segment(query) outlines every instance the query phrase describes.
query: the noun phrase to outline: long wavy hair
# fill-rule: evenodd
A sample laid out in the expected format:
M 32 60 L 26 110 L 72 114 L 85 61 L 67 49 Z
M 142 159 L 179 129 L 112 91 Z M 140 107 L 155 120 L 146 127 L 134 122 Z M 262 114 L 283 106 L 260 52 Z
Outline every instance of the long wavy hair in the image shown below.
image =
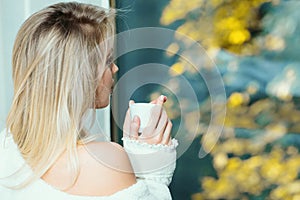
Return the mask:
M 19 30 L 14 44 L 12 61 L 14 88 L 14 96 L 11 108 L 7 120 L 7 127 L 19 149 L 23 158 L 33 171 L 33 175 L 17 187 L 22 187 L 43 176 L 63 152 L 67 152 L 70 170 L 74 175 L 72 179 L 72 184 L 76 183 L 79 173 L 79 164 L 76 148 L 79 143 L 90 137 L 86 134 L 83 122 L 89 109 L 95 109 L 96 90 L 106 66 L 108 52 L 113 48 L 113 43 L 109 38 L 114 34 L 114 16 L 115 12 L 112 8 L 108 10 L 92 5 L 71 2 L 52 5 L 34 14 L 26 20 Z

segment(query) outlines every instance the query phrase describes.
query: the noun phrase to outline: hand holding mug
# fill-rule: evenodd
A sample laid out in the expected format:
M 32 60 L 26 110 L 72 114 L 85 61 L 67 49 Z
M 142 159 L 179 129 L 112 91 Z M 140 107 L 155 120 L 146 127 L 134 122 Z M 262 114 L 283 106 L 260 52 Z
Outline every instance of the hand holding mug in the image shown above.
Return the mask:
M 161 144 L 168 145 L 171 141 L 171 135 L 172 123 L 169 119 L 166 112 L 163 107 L 163 103 L 165 103 L 167 99 L 165 96 L 161 95 L 160 97 L 153 101 L 148 104 L 146 103 L 138 103 L 136 104 L 132 101 L 129 102 L 130 107 L 127 112 L 126 115 L 123 127 L 123 136 L 138 140 L 142 142 L 145 142 L 149 144 Z

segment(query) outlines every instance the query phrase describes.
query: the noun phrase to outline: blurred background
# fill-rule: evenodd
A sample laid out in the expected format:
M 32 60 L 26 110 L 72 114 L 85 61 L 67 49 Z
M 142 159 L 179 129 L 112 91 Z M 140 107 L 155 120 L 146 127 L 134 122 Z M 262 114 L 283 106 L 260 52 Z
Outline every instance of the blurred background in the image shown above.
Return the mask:
M 183 125 L 185 134 L 191 145 L 177 161 L 177 166 L 173 180 L 170 187 L 174 200 L 191 199 L 195 200 L 208 199 L 232 199 L 243 200 L 282 199 L 300 199 L 300 183 L 299 179 L 300 159 L 299 151 L 300 143 L 300 112 L 299 108 L 300 80 L 299 49 L 300 51 L 300 2 L 295 0 L 153 0 L 149 1 L 135 0 L 115 0 L 115 6 L 123 11 L 121 15 L 116 18 L 117 32 L 144 27 L 162 27 L 171 29 L 200 43 L 221 74 L 226 94 L 226 118 L 219 120 L 219 126 L 224 125 L 221 135 L 216 144 L 205 157 L 199 157 L 199 150 L 210 142 L 203 142 L 203 137 L 211 137 L 205 133 L 212 118 L 211 97 L 204 79 L 201 75 L 201 70 L 206 70 L 210 67 L 204 62 L 199 70 L 176 54 L 183 49 L 189 49 L 188 45 L 179 34 L 173 34 L 173 41 L 165 51 L 154 49 L 143 49 L 131 52 L 118 58 L 117 62 L 120 68 L 119 79 L 130 70 L 145 63 L 161 63 L 170 67 L 168 77 L 165 81 L 169 88 L 158 84 L 147 84 L 139 87 L 130 97 L 137 101 L 150 101 L 162 93 L 169 97 L 165 106 L 174 124 L 174 132 L 178 131 L 179 124 Z M 175 95 L 185 89 L 175 80 L 179 77 L 184 77 L 192 86 L 197 98 L 200 111 L 193 109 L 195 102 L 191 102 L 190 99 L 178 100 Z M 113 139 L 120 142 L 121 130 L 116 128 L 113 134 Z M 182 114 L 179 104 L 192 109 Z M 202 54 L 186 51 L 191 56 L 202 58 Z M 120 95 L 117 104 L 124 100 Z M 196 119 L 199 114 L 200 120 Z M 196 129 L 196 136 L 193 135 Z

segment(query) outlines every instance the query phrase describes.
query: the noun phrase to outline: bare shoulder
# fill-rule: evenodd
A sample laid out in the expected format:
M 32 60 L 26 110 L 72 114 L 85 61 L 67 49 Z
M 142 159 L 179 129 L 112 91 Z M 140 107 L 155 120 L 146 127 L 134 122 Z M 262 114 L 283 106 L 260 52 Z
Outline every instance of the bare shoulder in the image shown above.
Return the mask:
M 107 167 L 116 171 L 127 173 L 131 173 L 133 172 L 132 167 L 127 154 L 123 148 L 122 146 L 117 143 L 113 142 L 91 142 L 89 143 L 80 147 L 78 152 L 81 157 L 82 161 L 83 160 L 87 159 L 87 161 L 95 162 L 95 160 L 98 164 L 103 165 Z
M 129 187 L 136 183 L 136 178 L 134 174 L 128 157 L 122 146 L 116 143 L 110 142 L 91 142 L 84 145 L 80 145 L 78 148 L 78 153 L 80 165 L 80 173 L 78 178 L 74 186 L 65 192 L 76 195 L 97 196 L 105 196 L 113 194 L 119 191 Z M 58 162 L 56 170 L 54 166 L 54 179 L 59 180 L 68 180 L 68 177 L 58 177 L 56 176 L 63 173 L 59 173 L 62 169 L 64 172 L 63 165 Z

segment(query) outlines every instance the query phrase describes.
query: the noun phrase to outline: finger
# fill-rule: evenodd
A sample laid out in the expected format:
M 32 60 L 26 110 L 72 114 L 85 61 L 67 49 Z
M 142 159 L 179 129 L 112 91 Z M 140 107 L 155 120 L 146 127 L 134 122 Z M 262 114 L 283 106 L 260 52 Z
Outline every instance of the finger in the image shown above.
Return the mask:
M 166 101 L 166 97 L 164 95 L 160 95 L 158 99 L 157 100 L 156 104 L 160 105 L 164 105 L 162 104 Z
M 156 99 L 151 101 L 150 103 L 155 104 L 157 104 L 160 100 L 158 99 L 163 98 L 163 102 L 164 104 L 167 100 L 167 97 L 163 95 L 160 96 Z M 164 97 L 161 97 L 162 96 Z
M 161 116 L 162 110 L 162 106 L 160 105 L 156 105 L 152 108 L 151 113 L 151 115 L 148 123 L 143 132 L 144 135 L 154 134 L 153 133 L 155 130 L 157 126 Z
M 134 116 L 134 117 L 130 124 L 130 132 L 129 137 L 132 139 L 137 139 L 138 137 L 138 133 L 140 125 L 140 120 L 138 116 Z
M 153 100 L 149 103 L 153 104 L 156 104 L 157 103 L 157 99 Z
M 172 123 L 169 119 L 165 130 L 164 133 L 161 144 L 168 145 L 172 144 L 171 143 L 171 132 L 173 124 Z
M 123 127 L 123 137 L 129 137 L 130 129 L 130 125 L 131 121 L 130 117 L 130 113 L 129 108 L 126 113 L 124 122 Z
M 123 125 L 123 137 L 129 137 L 130 131 L 130 126 L 131 120 L 130 113 L 130 109 L 129 107 L 126 113 L 125 118 Z M 133 99 L 132 101 L 131 99 L 129 102 L 129 105 L 134 103 Z
M 168 122 L 168 117 L 166 112 L 164 111 L 166 110 L 163 110 L 159 121 L 157 125 L 156 132 L 157 137 L 159 141 L 158 142 L 160 143 L 164 134 L 164 132 L 166 128 L 166 126 Z
M 160 144 L 162 141 L 164 134 L 164 132 L 166 128 L 166 126 L 168 122 L 168 117 L 165 111 L 163 110 L 159 121 L 157 127 L 153 136 L 156 142 L 156 144 Z
M 149 121 L 147 125 L 147 129 L 146 129 L 149 133 L 153 133 L 153 132 L 156 128 L 159 122 L 161 116 L 162 110 L 162 106 L 166 99 L 167 98 L 163 95 L 160 95 L 155 101 L 157 106 L 154 106 L 152 109 L 151 116 Z M 147 135 L 147 133 L 143 134 L 146 135 Z

